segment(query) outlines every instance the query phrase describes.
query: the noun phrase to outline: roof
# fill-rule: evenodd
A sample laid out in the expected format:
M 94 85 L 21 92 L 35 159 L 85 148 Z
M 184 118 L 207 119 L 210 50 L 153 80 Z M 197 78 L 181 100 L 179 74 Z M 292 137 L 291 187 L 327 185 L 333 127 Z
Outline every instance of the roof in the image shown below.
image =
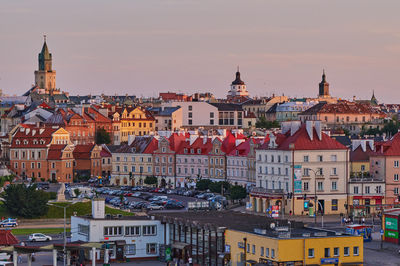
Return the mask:
M 35 125 L 31 125 L 21 124 L 21 128 L 18 129 L 12 139 L 11 148 L 26 148 L 47 147 L 48 144 L 50 144 L 52 138 L 52 134 L 60 128 L 48 127 L 36 127 Z
M 175 111 L 180 109 L 182 107 L 153 107 L 148 109 L 153 115 L 160 116 L 171 116 Z
M 236 77 L 234 81 L 233 80 L 232 85 L 245 85 L 245 83 L 241 80 L 240 73 L 238 70 L 236 73 Z
M 62 152 L 66 145 L 50 145 L 48 152 L 47 159 L 50 160 L 60 160 L 62 156 Z
M 360 146 L 357 147 L 354 151 L 350 151 L 350 161 L 353 162 L 369 162 L 369 160 L 370 156 L 374 154 L 374 153 L 373 149 L 372 151 L 369 145 L 366 145 L 366 151 L 363 151 L 362 147 Z
M 73 153 L 73 157 L 76 159 L 90 159 L 91 155 L 91 151 L 92 151 L 96 144 L 87 144 L 85 145 L 76 145 L 74 150 Z
M 346 101 L 335 103 L 320 103 L 309 109 L 301 113 L 300 115 L 311 115 L 319 113 L 320 114 L 328 113 L 343 114 L 376 114 L 383 115 L 383 112 L 374 108 L 369 104 L 352 102 Z
M 230 103 L 208 103 L 218 108 L 219 111 L 242 111 L 242 106 L 238 104 Z
M 384 142 L 376 143 L 376 151 L 375 155 L 394 156 L 400 156 L 400 132 L 398 132 L 389 140 Z
M 198 155 L 208 155 L 212 149 L 212 140 L 211 138 L 203 137 L 197 137 L 192 144 L 189 139 L 183 142 L 182 142 L 180 146 L 176 152 L 178 154 L 184 154 L 191 155 L 189 154 Z M 193 148 L 194 153 L 190 152 Z M 200 149 L 200 154 L 199 152 Z

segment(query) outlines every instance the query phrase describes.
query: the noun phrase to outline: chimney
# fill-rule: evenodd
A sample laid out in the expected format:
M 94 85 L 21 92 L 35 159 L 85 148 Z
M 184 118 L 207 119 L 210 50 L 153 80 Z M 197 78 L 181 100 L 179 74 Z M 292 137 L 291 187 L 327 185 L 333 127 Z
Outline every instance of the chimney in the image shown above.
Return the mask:
M 96 198 L 92 200 L 92 217 L 95 219 L 104 219 L 105 217 L 105 199 L 103 198 Z
M 306 121 L 306 130 L 311 141 L 312 139 L 313 141 L 313 121 Z

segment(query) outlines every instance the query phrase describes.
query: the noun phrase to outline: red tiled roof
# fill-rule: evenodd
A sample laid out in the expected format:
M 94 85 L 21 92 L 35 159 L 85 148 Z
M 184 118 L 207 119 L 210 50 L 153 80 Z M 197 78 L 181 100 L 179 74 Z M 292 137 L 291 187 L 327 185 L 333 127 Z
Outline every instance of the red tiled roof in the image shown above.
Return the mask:
M 50 145 L 48 152 L 47 159 L 50 160 L 60 160 L 62 156 L 62 152 L 66 145 Z
M 158 150 L 158 141 L 157 139 L 153 137 L 149 144 L 148 145 L 143 152 L 144 153 L 153 153 L 157 148 Z
M 96 144 L 88 144 L 84 145 L 76 145 L 73 152 L 73 157 L 76 159 L 90 159 L 91 155 L 91 152 L 95 145 Z
M 400 156 L 400 132 L 398 132 L 389 140 L 385 142 L 375 143 L 376 149 L 377 152 L 375 154 L 377 155 L 392 156 Z
M 50 143 L 52 138 L 52 134 L 60 128 L 46 127 L 37 127 L 33 125 L 28 125 L 22 124 L 24 131 L 19 130 L 15 134 L 12 139 L 11 148 L 25 148 L 46 147 Z M 45 142 L 41 144 L 41 140 Z M 19 144 L 16 143 L 19 141 Z
M 233 156 L 247 156 L 250 151 L 250 142 L 253 142 L 254 144 L 254 140 L 252 139 L 248 139 L 241 143 L 236 147 L 228 154 L 226 155 Z
M 227 154 L 229 154 L 236 146 L 236 139 L 234 135 L 229 131 L 227 131 L 227 134 L 224 140 L 222 141 L 221 150 L 222 151 Z
M 361 146 L 357 147 L 354 151 L 350 151 L 350 161 L 353 162 L 368 162 L 371 155 L 375 154 L 376 153 L 372 150 L 371 149 L 369 145 L 366 146 L 366 151 L 364 152 Z
M 195 155 L 208 155 L 209 153 L 212 149 L 212 145 L 211 138 L 207 138 L 205 144 L 204 142 L 204 138 L 199 137 L 190 145 L 190 141 L 186 141 L 182 143 L 176 152 L 178 154 L 184 154 L 191 155 L 189 154 Z M 201 149 L 201 153 L 199 154 L 197 150 Z M 193 149 L 195 153 L 191 153 L 191 149 Z M 185 154 L 185 149 L 187 149 L 186 152 Z
M 277 137 L 275 141 L 278 145 L 277 149 L 286 150 L 290 150 L 292 145 L 290 144 L 294 144 L 294 150 L 335 150 L 342 149 L 344 150 L 348 148 L 326 134 L 321 131 L 321 141 L 318 137 L 316 130 L 313 127 L 313 140 L 311 140 L 304 124 L 295 134 L 291 136 L 289 132 L 284 135 L 279 133 L 274 135 Z M 261 148 L 266 149 L 268 148 L 267 142 L 263 144 Z

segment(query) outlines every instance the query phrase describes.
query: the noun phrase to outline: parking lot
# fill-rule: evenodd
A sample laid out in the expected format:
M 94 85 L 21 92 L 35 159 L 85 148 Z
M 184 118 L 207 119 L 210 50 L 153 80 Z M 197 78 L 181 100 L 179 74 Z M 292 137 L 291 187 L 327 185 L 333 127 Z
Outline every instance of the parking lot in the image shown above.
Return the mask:
M 207 192 L 203 193 L 199 191 L 184 189 L 168 189 L 144 187 L 129 187 L 127 186 L 118 188 L 114 187 L 103 187 L 97 188 L 85 186 L 76 187 L 68 188 L 66 192 L 67 197 L 77 197 L 73 191 L 75 191 L 77 187 L 80 191 L 78 197 L 92 198 L 97 194 L 98 197 L 105 198 L 106 204 L 123 209 L 128 209 L 131 211 L 147 210 L 152 211 L 167 211 L 171 210 L 176 211 L 185 211 L 194 206 L 197 204 L 188 204 L 191 202 L 205 202 L 201 205 L 210 208 L 219 209 L 226 205 L 226 198 L 218 194 Z

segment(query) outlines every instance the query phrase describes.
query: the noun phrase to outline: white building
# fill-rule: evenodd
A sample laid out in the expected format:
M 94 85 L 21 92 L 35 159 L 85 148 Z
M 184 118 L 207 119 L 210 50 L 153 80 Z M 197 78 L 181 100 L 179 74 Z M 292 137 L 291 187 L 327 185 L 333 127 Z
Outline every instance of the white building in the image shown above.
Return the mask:
M 119 260 L 126 258 L 132 259 L 157 258 L 160 253 L 160 245 L 169 244 L 169 240 L 165 239 L 168 243 L 164 243 L 164 231 L 166 229 L 159 220 L 155 220 L 154 216 L 150 217 L 146 216 L 112 216 L 105 214 L 105 204 L 104 199 L 96 199 L 92 201 L 92 215 L 79 217 L 75 216 L 71 216 L 71 242 L 82 241 L 82 242 L 107 243 L 108 245 L 109 258 Z M 102 259 L 98 249 L 95 259 Z
M 195 128 L 200 127 L 218 126 L 218 108 L 206 102 L 172 102 L 165 105 L 168 106 L 176 107 L 180 106 L 182 110 L 182 127 L 191 127 Z

